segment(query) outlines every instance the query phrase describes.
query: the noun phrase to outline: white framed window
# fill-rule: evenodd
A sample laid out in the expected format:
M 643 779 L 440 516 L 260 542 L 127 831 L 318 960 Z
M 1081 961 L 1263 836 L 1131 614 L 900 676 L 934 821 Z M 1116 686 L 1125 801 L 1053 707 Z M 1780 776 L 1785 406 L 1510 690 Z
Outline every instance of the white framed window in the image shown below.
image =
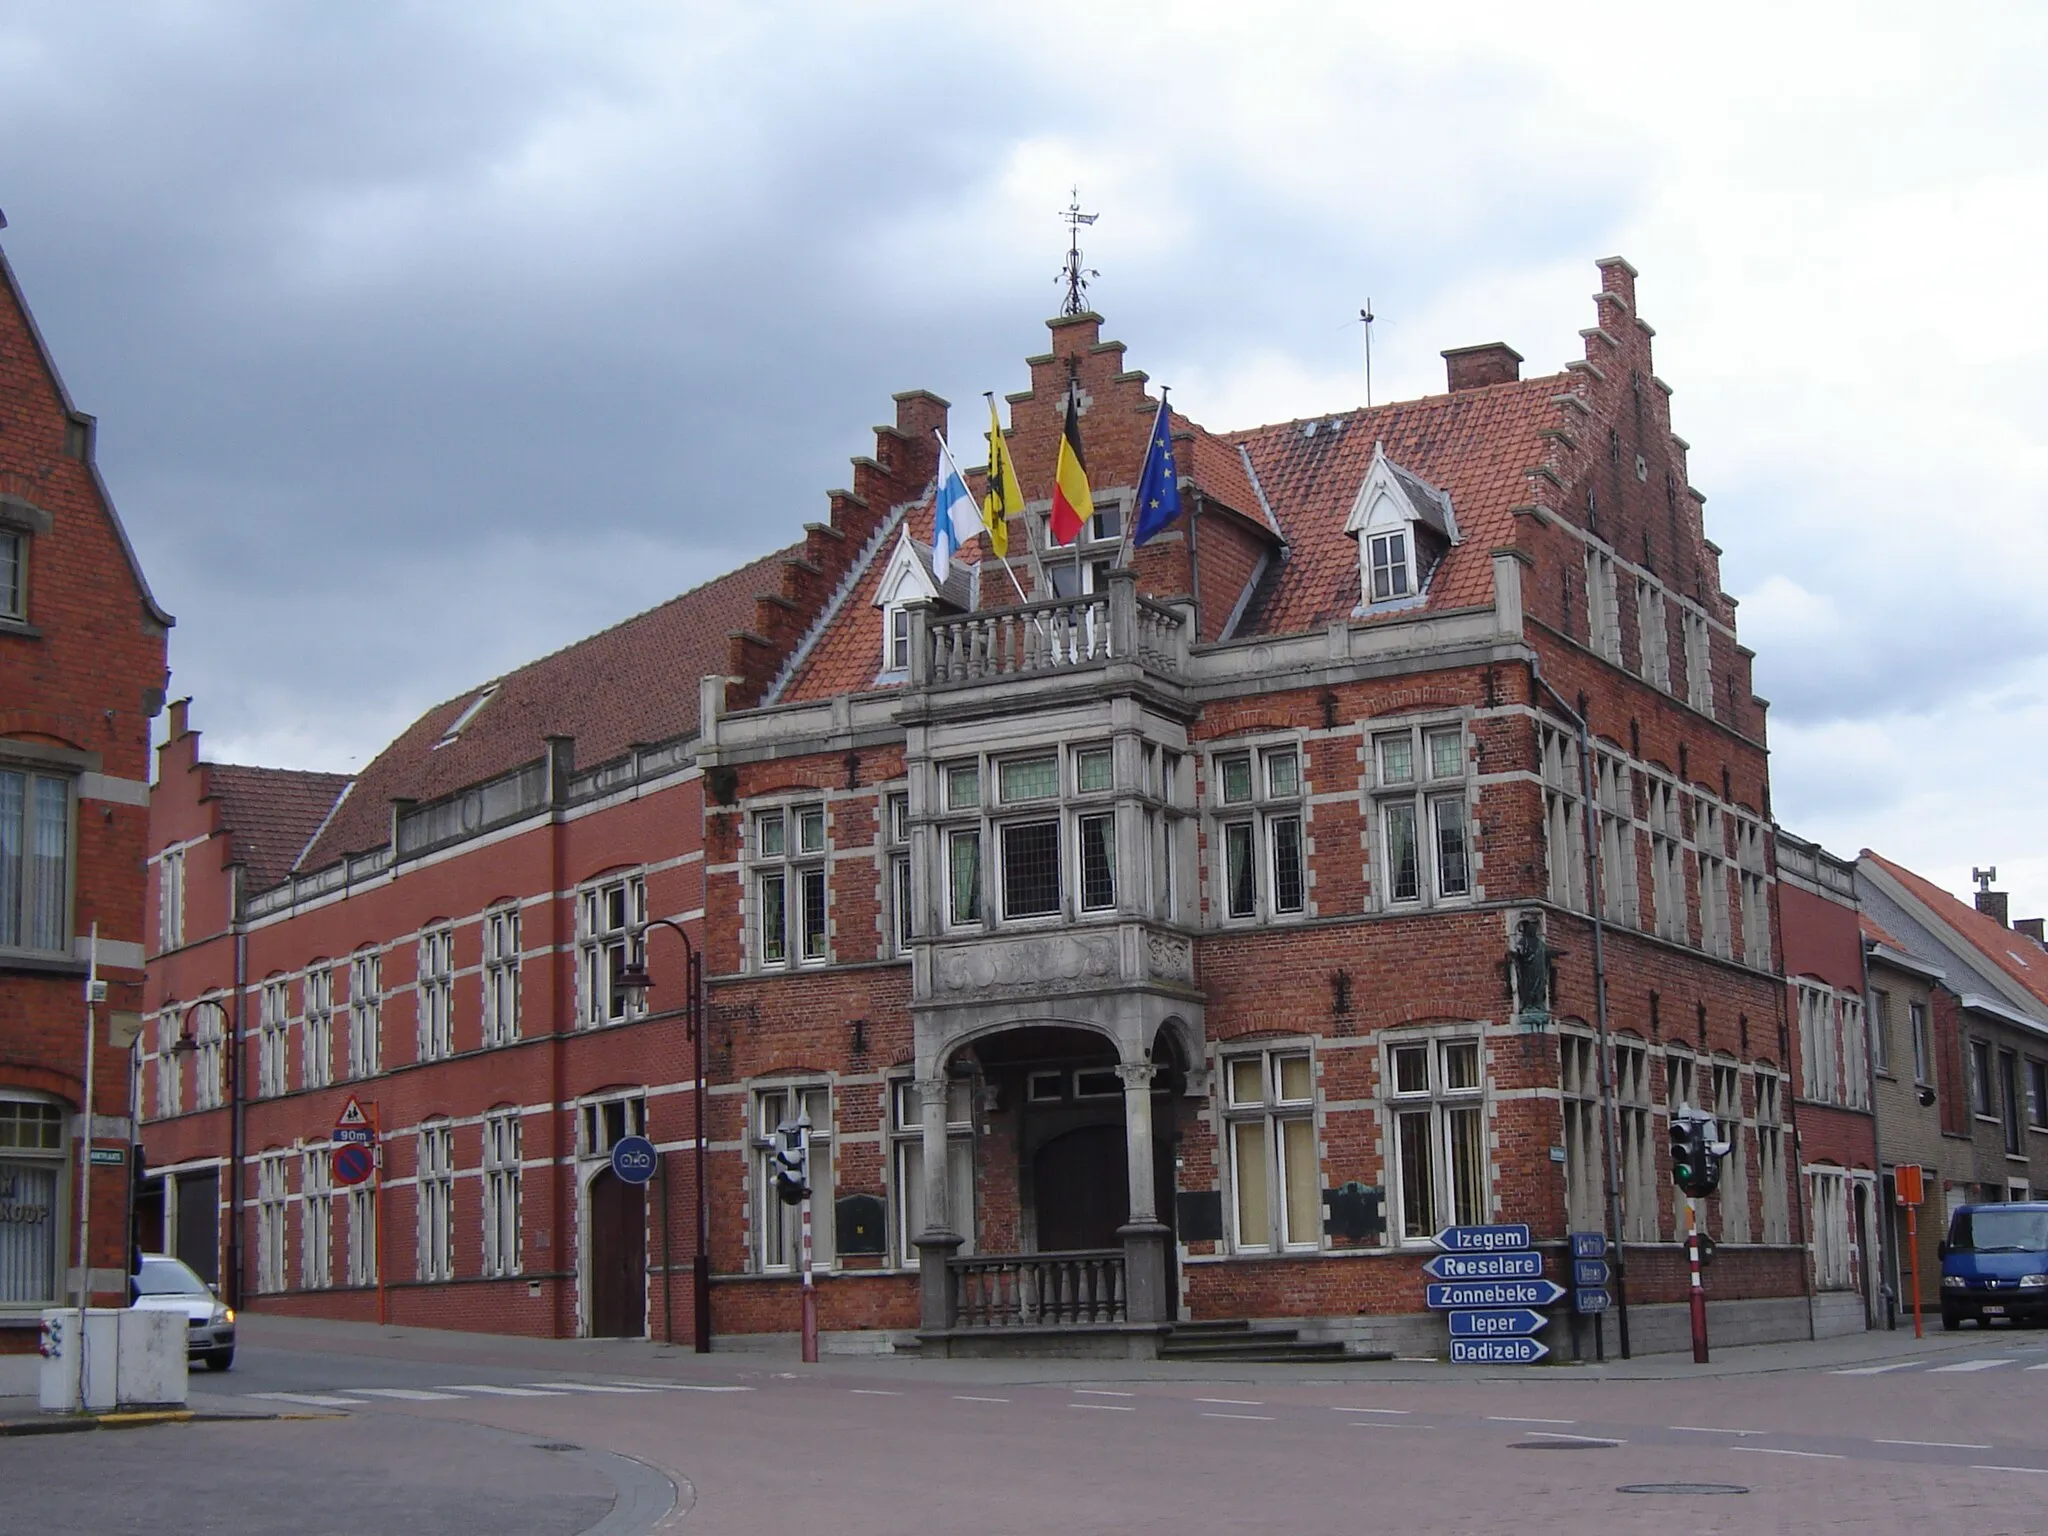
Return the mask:
M 453 955 L 453 929 L 445 926 L 425 930 L 419 938 L 416 989 L 416 1020 L 418 1060 L 425 1061 L 444 1059 L 452 1053 Z
M 884 833 L 888 851 L 890 952 L 899 956 L 910 953 L 916 934 L 910 845 L 909 798 L 907 794 L 896 793 L 886 796 Z
M 1927 1085 L 1933 1081 L 1934 1058 L 1928 1006 L 1922 1002 L 1909 1000 L 1908 1011 L 1913 1057 L 1914 1080 L 1917 1085 Z
M 1597 1041 L 1591 1037 L 1560 1031 L 1561 1080 L 1568 1220 L 1573 1230 L 1605 1230 L 1603 1174 L 1604 1162 Z
M 0 949 L 69 956 L 71 941 L 71 849 L 74 781 L 67 777 L 0 766 Z
M 374 1189 L 369 1183 L 349 1187 L 346 1202 L 348 1218 L 347 1282 L 351 1287 L 366 1287 L 376 1284 L 378 1256 Z
M 521 1170 L 523 1145 L 522 1114 L 516 1107 L 489 1111 L 483 1118 L 483 1264 L 485 1276 L 496 1277 L 515 1275 L 521 1271 Z
M 754 1097 L 755 1227 L 757 1264 L 763 1272 L 792 1271 L 801 1266 L 801 1206 L 784 1204 L 776 1192 L 774 1172 L 777 1128 L 807 1115 L 810 1122 L 809 1181 L 811 1189 L 813 1269 L 830 1268 L 833 1260 L 833 1126 L 830 1088 L 823 1083 L 804 1083 L 757 1089 Z
M 823 804 L 778 807 L 755 812 L 753 822 L 755 929 L 757 962 L 764 967 L 822 963 L 829 958 L 827 822 Z
M 1487 1220 L 1489 1184 L 1481 1041 L 1473 1036 L 1455 1036 L 1397 1042 L 1387 1045 L 1384 1068 L 1394 1167 L 1392 1179 L 1399 1206 L 1398 1230 L 1404 1242 L 1424 1241 L 1445 1226 L 1483 1223 Z
M 1263 921 L 1305 914 L 1308 879 L 1304 826 L 1304 791 L 1300 749 L 1294 744 L 1219 753 L 1211 763 L 1217 842 L 1220 847 L 1221 911 L 1226 919 Z
M 898 1080 L 891 1083 L 891 1130 L 893 1153 L 894 1236 L 896 1263 L 905 1268 L 917 1266 L 921 1255 L 914 1244 L 926 1225 L 920 1085 L 916 1081 Z M 949 1217 L 953 1230 L 965 1239 L 956 1253 L 964 1256 L 974 1252 L 974 1211 L 972 1083 L 963 1077 L 947 1081 L 947 1164 Z
M 898 603 L 886 606 L 884 610 L 884 670 L 888 672 L 907 672 L 910 660 L 911 632 L 911 617 L 907 605 Z
M 1687 702 L 1692 708 L 1710 716 L 1715 713 L 1711 670 L 1711 642 L 1709 625 L 1705 617 L 1689 608 L 1681 607 L 1680 619 L 1687 678 Z
M 356 951 L 350 960 L 348 1065 L 351 1078 L 358 1079 L 373 1076 L 381 1070 L 381 958 L 373 948 Z
M 1716 1060 L 1711 1069 L 1713 1107 L 1723 1141 L 1730 1145 L 1722 1166 L 1721 1193 L 1711 1206 L 1720 1223 L 1720 1241 L 1743 1243 L 1750 1241 L 1751 1224 L 1740 1068 L 1735 1062 Z
M 483 1043 L 487 1048 L 505 1045 L 520 1039 L 522 1011 L 521 980 L 521 910 L 515 903 L 491 908 L 483 917 Z
M 645 1136 L 647 1123 L 645 1092 L 638 1089 L 588 1100 L 579 1107 L 578 1141 L 579 1155 L 586 1160 L 606 1160 L 618 1141 L 628 1135 Z
M 1315 1250 L 1321 1243 L 1321 1202 L 1316 1141 L 1313 1061 L 1308 1050 L 1278 1049 L 1225 1057 L 1222 1063 L 1232 1199 L 1232 1247 L 1240 1252 Z
M 1632 772 L 1621 759 L 1602 753 L 1595 753 L 1595 795 L 1600 814 L 1598 823 L 1601 851 L 1599 869 L 1602 915 L 1607 921 L 1632 927 L 1640 927 L 1640 893 L 1637 864 L 1637 835 L 1634 823 L 1634 797 Z
M 62 1105 L 28 1090 L 0 1088 L 0 1207 L 9 1213 L 0 1223 L 0 1310 L 28 1309 L 60 1301 L 64 1278 L 59 1256 L 67 1251 L 62 1236 L 62 1191 L 68 1164 L 67 1116 Z
M 1790 1238 L 1781 1096 L 1782 1077 L 1760 1066 L 1755 1073 L 1757 1169 L 1762 1211 L 1762 1241 L 1767 1244 L 1787 1244 Z
M 1835 1012 L 1841 1044 L 1843 1103 L 1851 1109 L 1868 1109 L 1870 1105 L 1868 1044 L 1866 1015 L 1862 1000 L 1850 993 L 1844 992 L 1837 995 Z
M 1411 595 L 1415 589 L 1411 555 L 1411 542 L 1407 528 L 1398 528 L 1368 535 L 1367 559 L 1371 602 L 1383 602 Z
M 26 598 L 29 536 L 17 528 L 0 527 L 0 619 L 18 623 L 25 622 L 27 615 Z
M 276 1097 L 288 1092 L 289 1058 L 289 1034 L 288 981 L 281 977 L 273 977 L 262 984 L 258 1001 L 259 1023 L 257 1091 L 259 1097 Z
M 287 1164 L 288 1154 L 281 1151 L 264 1152 L 257 1160 L 257 1290 L 276 1293 L 285 1289 L 285 1267 L 290 1190 Z
M 1650 851 L 1652 867 L 1653 928 L 1659 937 L 1678 943 L 1689 943 L 1690 921 L 1687 908 L 1683 858 L 1683 827 L 1679 792 L 1672 782 L 1649 773 L 1646 777 L 1646 799 L 1650 831 Z
M 1616 1112 L 1622 1182 L 1624 1238 L 1631 1242 L 1654 1242 L 1658 1240 L 1659 1206 L 1655 1152 L 1652 1136 L 1653 1104 L 1649 1079 L 1649 1052 L 1641 1042 L 1631 1040 L 1614 1043 Z
M 1668 612 L 1662 589 L 1649 578 L 1638 578 L 1636 584 L 1637 615 L 1639 632 L 1640 676 L 1665 693 L 1671 692 L 1669 628 Z
M 1804 1078 L 1804 1098 L 1816 1102 L 1836 1105 L 1845 1102 L 1841 1089 L 1841 1061 L 1839 1031 L 1833 993 L 1826 987 L 1800 980 L 1795 986 Z
M 1815 1168 L 1808 1176 L 1810 1222 L 1812 1235 L 1815 1289 L 1822 1291 L 1850 1290 L 1855 1284 L 1855 1252 L 1850 1227 L 1848 1180 L 1840 1170 Z
M 1762 824 L 1747 817 L 1737 816 L 1735 822 L 1743 962 L 1757 969 L 1771 970 L 1770 920 Z
M 1968 1041 L 1967 1054 L 1970 1101 L 1973 1113 L 1977 1118 L 1989 1120 L 1995 1117 L 1990 1043 L 1979 1038 Z
M 159 887 L 159 952 L 167 952 L 182 946 L 184 938 L 185 849 L 165 849 L 158 861 Z
M 1695 838 L 1698 859 L 1701 950 L 1723 958 L 1733 958 L 1726 840 L 1720 810 L 1703 798 L 1695 797 Z
M 312 1145 L 303 1150 L 301 1167 L 302 1185 L 300 1280 L 301 1288 L 312 1290 L 326 1289 L 332 1285 L 331 1251 L 332 1205 L 331 1147 L 324 1145 Z
M 302 1086 L 309 1089 L 327 1086 L 332 1076 L 333 1026 L 333 972 L 326 961 L 320 959 L 308 968 L 302 984 L 303 1028 L 301 1063 Z
M 453 1187 L 453 1127 L 445 1123 L 424 1125 L 417 1134 L 416 1198 L 417 1230 L 417 1276 L 422 1281 L 445 1281 L 453 1278 L 452 1223 Z
M 193 1006 L 188 1018 L 193 1040 L 194 1093 L 193 1100 L 195 1110 L 219 1109 L 226 1101 L 225 1073 L 228 1039 L 228 1017 L 225 1009 L 218 1001 L 204 1001 Z
M 1380 878 L 1375 884 L 1381 906 L 1428 905 L 1468 899 L 1473 891 L 1467 755 L 1462 725 L 1452 724 L 1376 732 L 1372 740 L 1374 771 L 1373 804 Z
M 606 880 L 582 889 L 578 905 L 579 987 L 581 1027 L 598 1028 L 635 1018 L 645 1011 L 645 1002 L 635 1003 L 617 983 L 628 963 L 644 960 L 644 934 L 647 918 L 647 897 L 644 877 L 636 874 Z
M 1585 558 L 1585 576 L 1589 645 L 1598 655 L 1619 666 L 1622 658 L 1622 650 L 1616 568 L 1614 558 L 1603 550 L 1588 548 Z
M 183 1024 L 182 1010 L 177 1003 L 168 1003 L 158 1018 L 156 1027 L 157 1045 L 154 1055 L 156 1070 L 156 1114 L 158 1118 L 169 1118 L 182 1113 L 182 1054 L 179 1048 Z
M 1576 740 L 1565 732 L 1544 726 L 1538 730 L 1540 767 L 1544 798 L 1544 828 L 1549 900 L 1572 910 L 1587 911 L 1586 850 L 1580 756 Z
M 1873 1069 L 1887 1077 L 1893 1074 L 1892 1029 L 1890 995 L 1886 990 L 1873 988 L 1870 992 L 1869 1019 Z

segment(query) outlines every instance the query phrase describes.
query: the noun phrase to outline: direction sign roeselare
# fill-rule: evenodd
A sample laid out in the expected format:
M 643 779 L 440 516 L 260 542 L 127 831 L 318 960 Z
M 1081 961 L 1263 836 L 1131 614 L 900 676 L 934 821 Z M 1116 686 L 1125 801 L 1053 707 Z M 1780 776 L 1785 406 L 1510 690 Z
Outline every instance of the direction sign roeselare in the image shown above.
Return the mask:
M 1543 1272 L 1543 1256 L 1533 1251 L 1475 1254 L 1439 1253 L 1423 1265 L 1424 1272 L 1435 1280 L 1527 1279 L 1540 1277 Z

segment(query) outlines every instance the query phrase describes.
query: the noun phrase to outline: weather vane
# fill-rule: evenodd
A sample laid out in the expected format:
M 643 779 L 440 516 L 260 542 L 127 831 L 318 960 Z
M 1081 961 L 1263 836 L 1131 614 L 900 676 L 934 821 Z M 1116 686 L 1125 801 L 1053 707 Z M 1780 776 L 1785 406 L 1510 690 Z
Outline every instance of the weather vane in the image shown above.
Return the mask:
M 1059 216 L 1070 226 L 1070 244 L 1065 267 L 1058 281 L 1065 282 L 1066 293 L 1061 312 L 1063 317 L 1079 315 L 1087 311 L 1086 290 L 1088 280 L 1100 276 L 1098 271 L 1082 268 L 1078 238 L 1079 227 L 1094 225 L 1099 214 L 1081 212 L 1077 185 L 1072 192 L 1073 201 Z

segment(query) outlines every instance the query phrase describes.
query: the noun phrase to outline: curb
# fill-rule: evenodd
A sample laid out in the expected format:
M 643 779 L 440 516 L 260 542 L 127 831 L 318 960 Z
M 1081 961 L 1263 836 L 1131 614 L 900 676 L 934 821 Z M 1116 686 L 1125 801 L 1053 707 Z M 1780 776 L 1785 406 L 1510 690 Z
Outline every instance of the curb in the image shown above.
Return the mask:
M 101 1429 L 116 1430 L 138 1428 L 158 1424 L 198 1422 L 202 1423 L 271 1419 L 281 1416 L 268 1414 L 227 1414 L 199 1412 L 186 1408 L 113 1412 L 98 1414 L 52 1414 L 31 1419 L 0 1420 L 0 1437 L 18 1437 L 86 1432 Z

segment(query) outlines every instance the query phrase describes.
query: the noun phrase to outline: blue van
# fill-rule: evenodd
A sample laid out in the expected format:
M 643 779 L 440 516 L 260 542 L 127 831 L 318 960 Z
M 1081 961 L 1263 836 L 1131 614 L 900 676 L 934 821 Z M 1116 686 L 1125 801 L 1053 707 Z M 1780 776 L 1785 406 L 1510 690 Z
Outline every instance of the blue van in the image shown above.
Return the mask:
M 1997 1318 L 2017 1323 L 2048 1317 L 2048 1202 L 2015 1202 L 1960 1207 L 1953 1213 L 1947 1239 L 1937 1246 L 1942 1263 L 1941 1308 L 1943 1328 L 1955 1331 L 1966 1317 L 1975 1319 L 1981 1328 Z

